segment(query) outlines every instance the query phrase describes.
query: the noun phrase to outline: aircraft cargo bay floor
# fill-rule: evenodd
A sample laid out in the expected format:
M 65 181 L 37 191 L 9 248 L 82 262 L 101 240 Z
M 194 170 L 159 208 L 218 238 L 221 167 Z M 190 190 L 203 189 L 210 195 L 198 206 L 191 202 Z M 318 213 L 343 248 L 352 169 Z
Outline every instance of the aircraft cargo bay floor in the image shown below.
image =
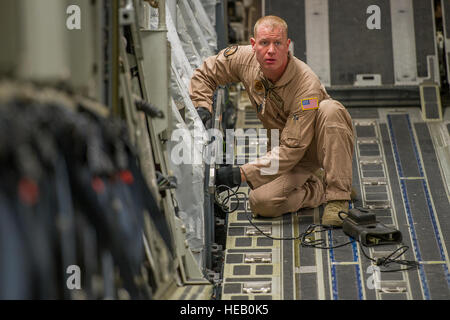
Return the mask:
M 375 272 L 370 260 L 363 255 L 362 249 L 372 258 L 385 257 L 402 245 L 388 245 L 362 248 L 358 241 L 335 249 L 319 249 L 302 247 L 299 240 L 273 240 L 263 235 L 250 224 L 242 203 L 239 209 L 227 216 L 227 234 L 221 299 L 284 299 L 322 299 L 329 300 L 352 299 L 356 300 L 375 299 L 450 299 L 449 249 L 450 245 L 449 162 L 449 119 L 447 113 L 442 122 L 424 122 L 419 108 L 349 108 L 356 134 L 355 149 L 353 164 L 353 185 L 359 195 L 351 206 L 370 208 L 376 213 L 377 220 L 401 231 L 403 238 L 402 243 L 410 248 L 400 259 L 419 261 L 419 267 L 413 270 L 396 272 Z M 302 210 L 296 213 L 289 213 L 275 219 L 259 218 L 252 220 L 260 229 L 274 237 L 295 237 L 304 232 L 310 224 L 320 222 L 323 206 L 319 208 Z M 325 245 L 340 245 L 352 240 L 340 228 L 313 233 L 309 240 L 323 239 Z M 245 111 L 239 111 L 236 128 L 262 128 L 253 109 L 249 105 Z M 245 157 L 246 161 L 259 154 L 259 146 L 249 144 L 247 138 L 247 144 L 236 152 L 236 158 Z M 399 264 L 394 264 L 388 270 L 401 268 Z M 248 187 L 244 186 L 239 189 L 248 194 Z

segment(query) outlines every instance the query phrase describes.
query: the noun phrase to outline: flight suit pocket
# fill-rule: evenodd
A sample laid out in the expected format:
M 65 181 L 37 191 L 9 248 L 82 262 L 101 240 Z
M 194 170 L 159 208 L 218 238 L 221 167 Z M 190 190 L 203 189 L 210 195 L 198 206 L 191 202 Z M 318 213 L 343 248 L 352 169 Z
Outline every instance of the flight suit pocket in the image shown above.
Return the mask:
M 299 147 L 301 144 L 303 134 L 301 125 L 304 114 L 302 111 L 297 111 L 289 116 L 286 122 L 285 127 L 281 135 L 281 143 L 289 147 Z

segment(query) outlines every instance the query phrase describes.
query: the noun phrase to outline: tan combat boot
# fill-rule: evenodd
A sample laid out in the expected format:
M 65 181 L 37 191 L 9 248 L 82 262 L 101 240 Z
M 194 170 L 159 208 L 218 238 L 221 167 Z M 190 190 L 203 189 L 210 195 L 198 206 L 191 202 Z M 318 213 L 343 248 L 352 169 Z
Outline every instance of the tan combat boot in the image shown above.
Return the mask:
M 340 211 L 348 212 L 349 206 L 348 200 L 330 200 L 325 207 L 322 219 L 322 225 L 337 227 L 341 227 L 343 222 L 342 218 L 344 218 L 348 215 L 341 213 L 342 220 L 339 216 Z

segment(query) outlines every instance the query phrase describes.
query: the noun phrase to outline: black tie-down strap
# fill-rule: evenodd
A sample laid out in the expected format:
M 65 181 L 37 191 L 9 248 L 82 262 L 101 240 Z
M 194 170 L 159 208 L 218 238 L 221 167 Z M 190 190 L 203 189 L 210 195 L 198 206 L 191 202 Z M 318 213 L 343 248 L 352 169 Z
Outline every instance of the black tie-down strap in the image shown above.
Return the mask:
M 96 299 L 128 297 L 134 299 L 147 299 L 152 297 L 153 286 L 152 271 L 148 269 L 144 278 L 141 271 L 146 268 L 143 239 L 144 215 L 147 215 L 167 248 L 169 257 L 175 256 L 170 230 L 164 215 L 160 210 L 137 165 L 135 153 L 128 143 L 126 128 L 121 121 L 102 117 L 79 104 L 68 106 L 61 102 L 46 102 L 28 97 L 13 97 L 0 103 L 0 299 Z M 78 266 L 80 274 L 80 289 L 75 278 L 71 266 Z

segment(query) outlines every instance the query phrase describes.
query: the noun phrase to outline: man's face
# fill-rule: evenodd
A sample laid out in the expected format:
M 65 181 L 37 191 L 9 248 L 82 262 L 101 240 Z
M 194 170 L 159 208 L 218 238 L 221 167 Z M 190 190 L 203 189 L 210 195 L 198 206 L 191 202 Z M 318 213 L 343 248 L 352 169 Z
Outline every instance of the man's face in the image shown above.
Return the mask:
M 252 47 L 256 55 L 257 60 L 261 66 L 263 72 L 271 81 L 277 81 L 283 73 L 286 67 L 288 59 L 288 54 L 290 41 L 284 31 L 281 27 L 273 27 L 265 25 L 260 25 L 256 33 L 256 38 L 252 38 L 250 39 Z

